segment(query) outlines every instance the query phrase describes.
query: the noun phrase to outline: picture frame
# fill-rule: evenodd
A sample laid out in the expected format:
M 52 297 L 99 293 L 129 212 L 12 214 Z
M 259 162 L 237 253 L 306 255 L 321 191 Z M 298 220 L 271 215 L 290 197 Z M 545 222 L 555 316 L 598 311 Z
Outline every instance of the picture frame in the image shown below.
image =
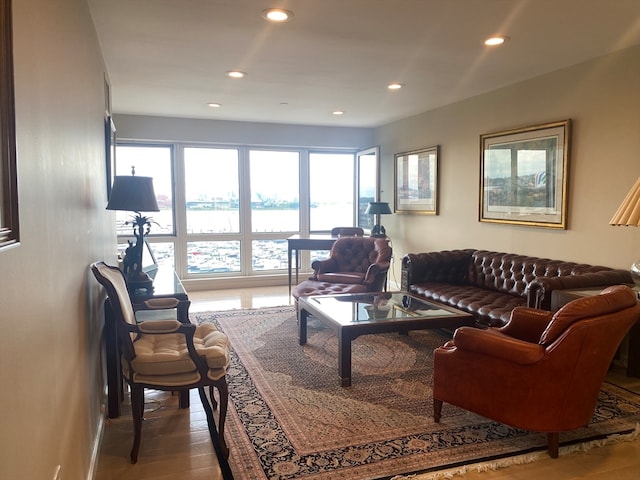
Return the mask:
M 571 119 L 481 135 L 480 140 L 480 181 L 479 222 L 486 222 L 562 229 L 566 229 L 567 221 L 567 191 L 570 150 Z
M 115 175 L 116 136 L 116 131 L 114 123 L 111 116 L 105 116 L 105 122 L 104 126 L 105 132 L 105 151 L 106 173 L 107 199 L 109 199 Z
M 395 199 L 394 209 L 396 213 L 438 215 L 438 192 L 439 150 L 439 146 L 432 146 L 426 148 L 400 153 L 394 155 Z

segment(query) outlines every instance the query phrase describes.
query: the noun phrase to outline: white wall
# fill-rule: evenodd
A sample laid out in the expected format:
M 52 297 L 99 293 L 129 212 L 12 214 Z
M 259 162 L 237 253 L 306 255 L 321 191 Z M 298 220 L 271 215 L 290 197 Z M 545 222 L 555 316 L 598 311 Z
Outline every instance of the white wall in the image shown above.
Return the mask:
M 29 479 L 52 480 L 56 466 L 61 464 L 61 479 L 87 479 L 100 426 L 104 384 L 101 365 L 101 325 L 98 313 L 99 289 L 86 267 L 94 260 L 114 258 L 115 235 L 112 215 L 105 212 L 106 196 L 104 145 L 104 67 L 86 0 L 13 0 L 18 185 L 21 241 L 19 246 L 0 252 L 0 317 L 3 329 L 0 338 L 0 384 L 4 388 L 0 400 L 0 478 L 8 480 Z
M 383 222 L 393 241 L 395 256 L 395 273 L 399 282 L 400 260 L 405 253 L 460 248 L 486 249 L 617 267 L 626 269 L 640 254 L 640 228 L 611 227 L 608 222 L 640 173 L 640 46 L 626 50 L 381 127 L 377 129 L 374 142 L 381 145 L 383 201 L 394 202 L 393 154 L 434 145 L 441 145 L 439 216 L 391 215 L 383 217 Z M 478 222 L 480 134 L 560 120 L 573 119 L 573 135 L 568 188 L 568 228 L 564 230 L 484 223 Z

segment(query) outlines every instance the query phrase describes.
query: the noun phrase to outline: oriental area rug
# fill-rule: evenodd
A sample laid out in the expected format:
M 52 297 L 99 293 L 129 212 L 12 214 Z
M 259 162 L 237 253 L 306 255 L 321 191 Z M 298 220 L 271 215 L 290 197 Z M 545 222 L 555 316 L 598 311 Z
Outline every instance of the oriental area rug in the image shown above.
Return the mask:
M 517 456 L 546 455 L 546 435 L 512 428 L 447 404 L 443 408 L 441 423 L 434 423 L 431 391 L 433 350 L 447 341 L 447 336 L 431 331 L 412 331 L 409 335 L 387 334 L 361 336 L 352 343 L 352 387 L 340 387 L 337 369 L 337 337 L 314 318 L 309 319 L 307 345 L 299 346 L 295 309 L 288 307 L 201 313 L 191 316 L 199 322 L 213 322 L 228 335 L 233 348 L 232 361 L 228 374 L 230 401 L 225 437 L 230 450 L 229 463 L 236 480 L 335 479 L 406 479 L 438 478 L 438 472 L 480 463 L 494 465 Z M 573 432 L 560 433 L 561 456 L 565 445 L 604 442 L 608 436 L 637 436 L 636 424 L 640 421 L 640 396 L 605 382 L 602 388 L 597 409 L 589 426 Z

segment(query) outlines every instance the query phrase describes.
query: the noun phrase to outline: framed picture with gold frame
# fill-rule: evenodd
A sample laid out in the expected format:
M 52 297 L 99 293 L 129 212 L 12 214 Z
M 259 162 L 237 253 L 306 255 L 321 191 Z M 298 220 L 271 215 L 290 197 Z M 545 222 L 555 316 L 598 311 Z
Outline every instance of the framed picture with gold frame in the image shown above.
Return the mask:
M 394 157 L 395 195 L 395 212 L 438 215 L 438 179 L 439 145 L 426 148 L 397 154 Z
M 480 135 L 480 182 L 479 221 L 485 222 L 511 224 L 566 229 L 567 219 L 567 192 L 571 119 L 482 135 Z

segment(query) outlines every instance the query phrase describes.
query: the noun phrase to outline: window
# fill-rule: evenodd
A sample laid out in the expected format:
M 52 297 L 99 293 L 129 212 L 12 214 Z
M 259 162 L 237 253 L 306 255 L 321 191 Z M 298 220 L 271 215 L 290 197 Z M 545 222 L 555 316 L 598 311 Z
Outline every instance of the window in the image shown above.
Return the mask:
M 252 232 L 299 232 L 300 207 L 299 196 L 300 191 L 299 182 L 299 152 L 251 150 L 250 155 L 251 228 Z
M 129 175 L 133 165 L 137 175 L 152 176 L 161 211 L 151 215 L 159 225 L 152 225 L 149 241 L 158 263 L 173 265 L 181 278 L 193 278 L 281 274 L 287 271 L 287 237 L 299 233 L 328 233 L 332 227 L 354 225 L 355 152 L 327 152 L 302 149 L 263 149 L 244 146 L 232 146 L 119 144 L 116 155 L 116 175 Z M 124 225 L 131 215 L 127 212 L 117 212 L 119 242 L 123 247 L 131 236 L 131 225 Z M 310 265 L 308 252 L 302 252 L 304 265 Z
M 160 211 L 151 213 L 153 222 L 150 235 L 167 234 L 174 234 L 174 217 L 173 199 L 172 150 L 170 146 L 125 146 L 117 146 L 116 165 L 116 175 L 121 176 L 130 175 L 135 168 L 135 175 L 152 177 L 156 196 Z M 132 235 L 131 225 L 127 223 L 132 216 L 131 212 L 116 211 L 117 235 Z
M 240 233 L 239 201 L 238 149 L 232 149 L 192 148 L 187 146 L 184 150 L 185 178 L 186 217 L 186 225 L 187 233 Z
M 374 216 L 365 214 L 369 202 L 377 201 L 379 190 L 379 147 L 374 147 L 357 153 L 357 177 L 356 181 L 357 189 L 357 225 L 365 230 L 370 230 L 374 225 Z
M 309 159 L 310 232 L 329 231 L 336 226 L 352 226 L 354 221 L 353 203 L 354 199 L 354 154 L 318 153 L 310 153 Z

